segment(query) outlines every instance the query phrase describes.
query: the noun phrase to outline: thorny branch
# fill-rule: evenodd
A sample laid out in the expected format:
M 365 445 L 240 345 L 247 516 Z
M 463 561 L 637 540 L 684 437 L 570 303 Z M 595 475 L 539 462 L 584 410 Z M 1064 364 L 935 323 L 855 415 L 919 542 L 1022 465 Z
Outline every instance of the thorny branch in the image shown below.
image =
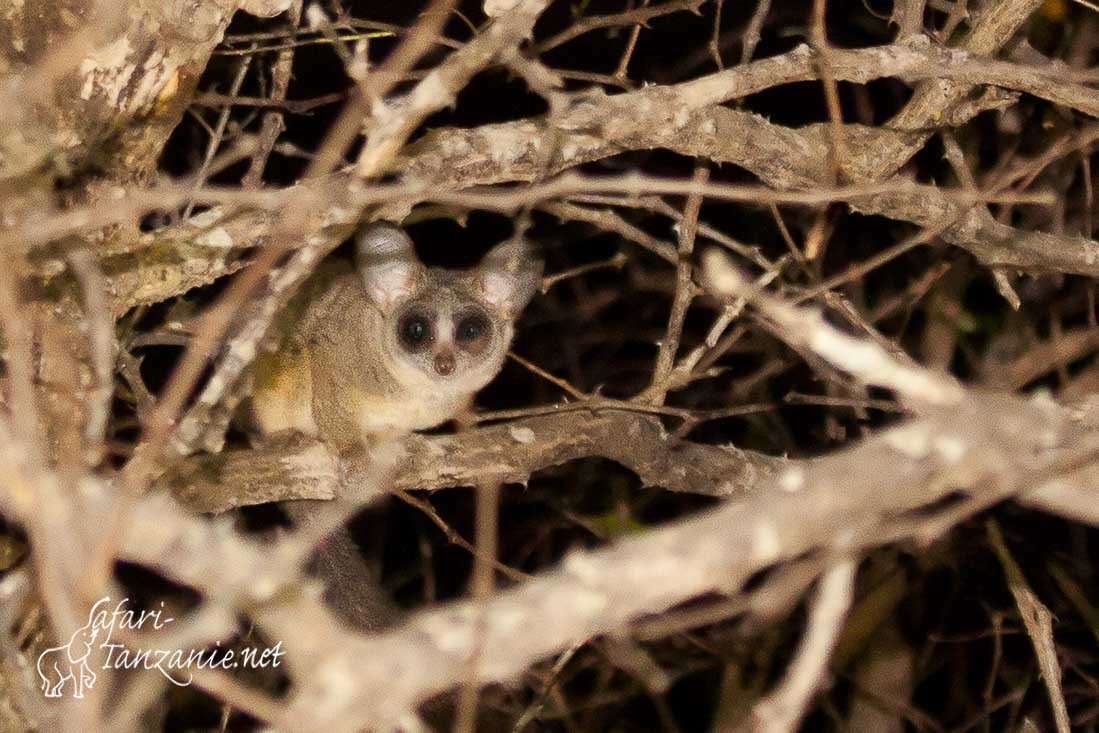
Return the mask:
M 627 150 L 662 147 L 687 155 L 740 165 L 779 189 L 819 188 L 828 148 L 826 126 L 820 125 L 794 130 L 770 123 L 758 116 L 714 105 L 785 83 L 816 77 L 814 54 L 803 48 L 781 57 L 768 59 L 681 84 L 580 101 L 570 110 L 555 117 L 551 129 L 540 118 L 460 130 L 436 130 L 403 154 L 399 163 L 404 178 L 428 191 L 444 186 L 452 190 L 511 181 L 526 181 Z M 170 297 L 234 271 L 240 264 L 233 254 L 264 241 L 273 220 L 270 215 L 233 209 L 204 214 L 201 224 L 188 222 L 148 236 L 134 255 L 122 255 L 115 298 L 118 311 Z M 995 221 L 983 210 L 959 208 L 940 192 L 870 195 L 851 201 L 854 209 L 927 226 L 947 215 L 958 220 L 942 234 L 950 242 L 969 249 L 988 265 L 1096 274 L 1098 245 L 1088 238 L 1017 230 Z M 950 52 L 919 44 L 846 52 L 833 50 L 831 62 L 838 79 L 863 81 L 884 76 L 955 78 L 997 84 L 1075 105 L 1094 115 L 1094 94 L 1086 87 L 1062 81 L 1052 66 L 1047 71 L 1001 62 L 981 62 L 962 52 Z M 849 124 L 841 128 L 852 157 L 844 161 L 844 172 L 855 180 L 870 180 L 885 147 L 915 135 L 893 128 L 870 128 Z M 962 124 L 982 110 L 1010 105 L 1012 98 L 989 93 L 952 113 L 950 124 Z M 167 268 L 172 277 L 157 277 L 164 268 L 155 252 L 176 253 L 182 240 L 205 246 L 184 249 L 185 266 Z M 339 242 L 347 231 L 339 227 L 321 231 L 326 242 Z M 346 205 L 330 208 L 328 218 L 348 219 Z M 630 114 L 630 110 L 675 110 L 667 115 Z M 299 185 L 292 195 L 326 195 Z M 539 150 L 556 149 L 555 157 L 544 164 Z M 323 190 L 342 190 L 344 183 L 324 182 Z M 387 210 L 394 215 L 407 210 L 407 203 Z

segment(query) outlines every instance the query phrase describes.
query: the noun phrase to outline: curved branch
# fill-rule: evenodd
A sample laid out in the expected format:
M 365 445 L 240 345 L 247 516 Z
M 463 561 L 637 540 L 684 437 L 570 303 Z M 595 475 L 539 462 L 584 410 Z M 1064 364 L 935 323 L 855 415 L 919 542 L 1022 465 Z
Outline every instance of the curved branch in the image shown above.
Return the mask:
M 637 473 L 644 485 L 710 496 L 748 495 L 787 461 L 727 446 L 714 446 L 670 439 L 657 418 L 645 414 L 615 410 L 577 411 L 533 417 L 449 435 L 411 435 L 405 443 L 406 457 L 393 482 L 396 489 L 433 489 L 489 483 L 525 483 L 533 472 L 580 458 L 597 456 L 612 459 Z M 181 502 L 200 512 L 222 512 L 236 507 L 294 499 L 331 499 L 338 495 L 342 481 L 357 487 L 370 466 L 343 465 L 322 443 L 303 439 L 266 448 L 194 456 L 182 461 L 172 474 L 161 479 L 158 487 L 170 490 Z
M 392 170 L 429 191 L 542 179 L 548 174 L 630 150 L 660 148 L 742 166 L 778 190 L 801 189 L 822 185 L 829 140 L 823 124 L 792 130 L 751 114 L 725 108 L 720 103 L 777 85 L 816 77 L 816 55 L 806 48 L 676 85 L 648 88 L 615 96 L 590 95 L 552 118 L 533 118 L 466 129 L 436 129 L 405 149 Z M 945 196 L 929 190 L 898 195 L 868 196 L 851 203 L 857 210 L 927 226 L 955 220 L 942 236 L 992 266 L 1099 275 L 1099 243 L 1083 237 L 1024 231 L 998 223 L 982 210 L 965 210 Z M 831 50 L 837 57 L 836 78 L 863 81 L 893 74 L 912 79 L 941 77 L 1003 85 L 1074 105 L 1094 115 L 1098 110 L 1091 88 L 1059 80 L 1054 66 L 1047 70 L 978 58 L 967 53 L 911 43 L 850 51 Z M 120 276 L 115 291 L 115 312 L 174 296 L 188 287 L 206 284 L 239 266 L 226 252 L 250 248 L 264 241 L 272 218 L 262 214 L 248 214 L 207 225 L 217 234 L 219 247 L 200 250 L 186 258 L 188 277 L 165 277 L 157 285 L 137 290 L 133 282 L 149 283 L 149 278 Z M 873 180 L 884 151 L 921 146 L 927 131 L 867 127 L 850 124 L 840 128 L 851 156 L 843 162 L 845 173 L 855 181 Z M 996 89 L 942 114 L 938 124 L 961 125 L 983 110 L 1003 107 L 1014 100 Z M 146 246 L 174 248 L 179 241 L 195 236 L 195 225 L 184 223 L 144 237 Z M 353 179 L 348 175 L 309 186 L 350 187 Z M 321 235 L 337 242 L 347 231 L 339 227 Z M 143 262 L 136 258 L 131 266 L 141 268 Z

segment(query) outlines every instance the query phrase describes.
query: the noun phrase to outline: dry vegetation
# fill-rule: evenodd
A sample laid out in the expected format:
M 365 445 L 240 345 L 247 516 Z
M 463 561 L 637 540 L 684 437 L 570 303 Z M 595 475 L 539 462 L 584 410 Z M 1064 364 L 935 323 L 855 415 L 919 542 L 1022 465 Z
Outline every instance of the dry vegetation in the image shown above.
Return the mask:
M 1099 137 L 1099 11 L 1067 0 L 438 0 L 23 0 L 0 4 L 0 329 L 4 342 L 0 450 L 3 575 L 0 579 L 0 729 L 455 730 L 1093 730 L 1099 720 L 1099 534 L 1099 386 L 1093 148 Z M 519 228 L 547 258 L 544 288 L 519 323 L 512 358 L 464 424 L 409 438 L 399 453 L 348 464 L 310 440 L 253 449 L 233 421 L 273 316 L 323 257 L 348 257 L 341 245 L 365 220 L 401 220 L 431 263 L 467 264 Z M 119 629 L 113 638 L 135 648 L 281 647 L 281 665 L 256 671 L 195 669 L 190 686 L 176 687 L 159 671 L 102 669 L 83 699 L 45 700 L 35 662 L 45 647 L 79 637 L 93 602 L 105 596 L 173 616 L 167 629 Z M 295 529 L 273 501 L 327 499 L 326 527 L 352 519 L 365 575 L 408 613 L 377 633 L 359 633 L 327 610 L 305 568 L 324 531 Z

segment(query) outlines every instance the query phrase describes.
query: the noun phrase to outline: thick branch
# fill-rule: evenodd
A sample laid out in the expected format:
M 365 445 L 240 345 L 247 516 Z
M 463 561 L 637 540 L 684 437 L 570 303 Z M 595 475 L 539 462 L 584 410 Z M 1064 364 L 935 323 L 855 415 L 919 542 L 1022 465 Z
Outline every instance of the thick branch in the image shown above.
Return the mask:
M 925 532 L 942 530 L 988 504 L 1026 490 L 1042 477 L 1096 456 L 1099 444 L 1090 430 L 1081 429 L 1059 408 L 999 395 L 979 395 L 961 405 L 884 432 L 856 446 L 803 467 L 792 468 L 765 482 L 758 495 L 596 552 L 575 552 L 555 571 L 482 604 L 463 603 L 419 615 L 402 628 L 385 636 L 351 642 L 330 660 L 332 677 L 356 692 L 336 702 L 319 675 L 304 681 L 294 698 L 294 707 L 302 712 L 323 709 L 327 720 L 365 724 L 394 720 L 424 698 L 450 687 L 467 673 L 466 659 L 476 645 L 479 654 L 478 675 L 481 682 L 509 679 L 539 659 L 578 640 L 618 630 L 642 614 L 655 613 L 703 592 L 736 592 L 747 579 L 767 566 L 812 552 L 849 552 Z M 960 505 L 935 506 L 961 489 L 972 498 Z M 534 627 L 538 634 L 516 633 Z
M 138 0 L 116 3 L 85 0 L 63 3 L 31 1 L 14 4 L 0 27 L 0 102 L 0 182 L 26 176 L 41 167 L 59 160 L 79 169 L 91 152 L 108 139 L 125 132 L 129 123 L 141 118 L 144 126 L 117 148 L 125 151 L 129 168 L 155 161 L 157 152 L 183 111 L 211 51 L 219 43 L 233 13 L 240 7 L 257 14 L 275 15 L 290 4 L 279 0 L 205 0 L 184 3 Z M 83 21 L 74 32 L 72 18 Z
M 637 473 L 644 485 L 712 496 L 735 496 L 749 493 L 784 464 L 784 460 L 734 448 L 671 440 L 654 416 L 616 410 L 576 411 L 540 416 L 444 436 L 412 435 L 406 442 L 407 455 L 395 480 L 396 489 L 432 489 L 488 483 L 523 483 L 537 470 L 580 458 L 596 456 L 612 459 Z M 185 460 L 176 473 L 160 482 L 193 510 L 218 513 L 235 507 L 291 499 L 332 499 L 339 492 L 341 469 L 335 456 L 319 443 L 304 440 L 294 445 L 195 456 Z M 352 486 L 360 482 L 354 467 L 348 466 L 343 479 Z
M 821 185 L 828 145 L 823 124 L 795 130 L 776 125 L 754 115 L 721 107 L 718 103 L 790 81 L 815 78 L 816 56 L 806 48 L 674 86 L 648 88 L 611 97 L 592 95 L 552 119 L 534 118 L 467 129 L 437 129 L 407 148 L 395 168 L 408 180 L 423 184 L 428 189 L 453 189 L 515 181 L 529 181 L 627 150 L 659 148 L 741 165 L 777 189 L 803 189 Z M 942 236 L 990 265 L 1099 275 L 1099 244 L 1082 237 L 1021 231 L 996 222 L 983 211 L 965 211 L 943 194 L 925 193 L 869 197 L 852 202 L 856 209 L 926 226 L 957 218 Z M 1074 100 L 1091 111 L 1095 96 L 1079 85 L 1058 83 L 1048 71 L 1002 62 L 986 62 L 962 52 L 940 50 L 921 43 L 838 52 L 837 78 L 863 81 L 895 73 L 911 78 L 952 75 L 972 81 L 991 81 L 1029 90 L 1049 98 Z M 189 286 L 204 284 L 238 266 L 226 252 L 213 248 L 186 256 L 188 277 L 168 277 L 149 286 L 149 278 L 119 273 L 115 292 L 116 311 L 174 296 Z M 877 157 L 883 149 L 914 144 L 923 133 L 848 125 L 842 128 L 851 156 L 843 162 L 846 174 L 856 180 L 868 180 L 880 163 Z M 262 243 L 271 221 L 263 214 L 242 214 L 203 233 L 204 241 L 215 235 L 220 246 L 232 251 Z M 1011 97 L 991 92 L 947 114 L 938 124 L 960 125 L 981 111 L 1011 103 Z M 171 248 L 195 233 L 194 225 L 185 223 L 146 237 L 149 246 Z M 347 233 L 339 226 L 325 235 L 336 241 Z M 325 181 L 324 186 L 340 186 L 337 181 Z M 132 283 L 146 283 L 139 292 Z
M 848 553 L 904 538 L 933 536 L 996 501 L 1018 495 L 1095 460 L 1099 452 L 1094 405 L 1069 411 L 1046 401 L 1030 401 L 999 394 L 973 394 L 956 406 L 937 410 L 816 461 L 791 466 L 760 482 L 758 492 L 697 517 L 627 539 L 602 551 L 574 553 L 556 570 L 476 607 L 466 602 L 425 612 L 400 629 L 379 638 L 356 638 L 339 630 L 307 596 L 279 594 L 287 577 L 289 547 L 263 552 L 221 530 L 188 519 L 155 496 L 140 500 L 122 555 L 204 590 L 209 603 L 252 606 L 263 624 L 294 653 L 327 666 L 296 682 L 291 719 L 344 725 L 390 722 L 411 711 L 417 702 L 464 679 L 467 656 L 476 644 L 482 661 L 477 668 L 480 681 L 509 679 L 533 662 L 576 641 L 620 630 L 637 616 L 660 611 L 699 594 L 713 591 L 736 593 L 746 579 L 773 564 L 814 552 Z M 516 630 L 538 628 L 539 634 L 516 634 Z M 967 498 L 943 503 L 960 492 Z

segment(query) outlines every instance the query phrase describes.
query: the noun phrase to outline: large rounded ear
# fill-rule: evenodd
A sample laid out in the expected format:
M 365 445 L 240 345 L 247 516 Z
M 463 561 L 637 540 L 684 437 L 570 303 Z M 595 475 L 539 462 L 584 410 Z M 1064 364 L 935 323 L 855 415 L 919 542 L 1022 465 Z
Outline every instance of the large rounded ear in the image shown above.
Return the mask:
M 477 267 L 476 280 L 482 300 L 509 318 L 515 318 L 522 310 L 540 287 L 543 263 L 523 239 L 511 239 L 491 250 Z
M 390 223 L 381 222 L 370 225 L 358 236 L 356 250 L 357 266 L 368 296 L 384 309 L 405 298 L 414 294 L 422 280 L 424 268 L 417 258 L 412 241 L 402 229 Z

